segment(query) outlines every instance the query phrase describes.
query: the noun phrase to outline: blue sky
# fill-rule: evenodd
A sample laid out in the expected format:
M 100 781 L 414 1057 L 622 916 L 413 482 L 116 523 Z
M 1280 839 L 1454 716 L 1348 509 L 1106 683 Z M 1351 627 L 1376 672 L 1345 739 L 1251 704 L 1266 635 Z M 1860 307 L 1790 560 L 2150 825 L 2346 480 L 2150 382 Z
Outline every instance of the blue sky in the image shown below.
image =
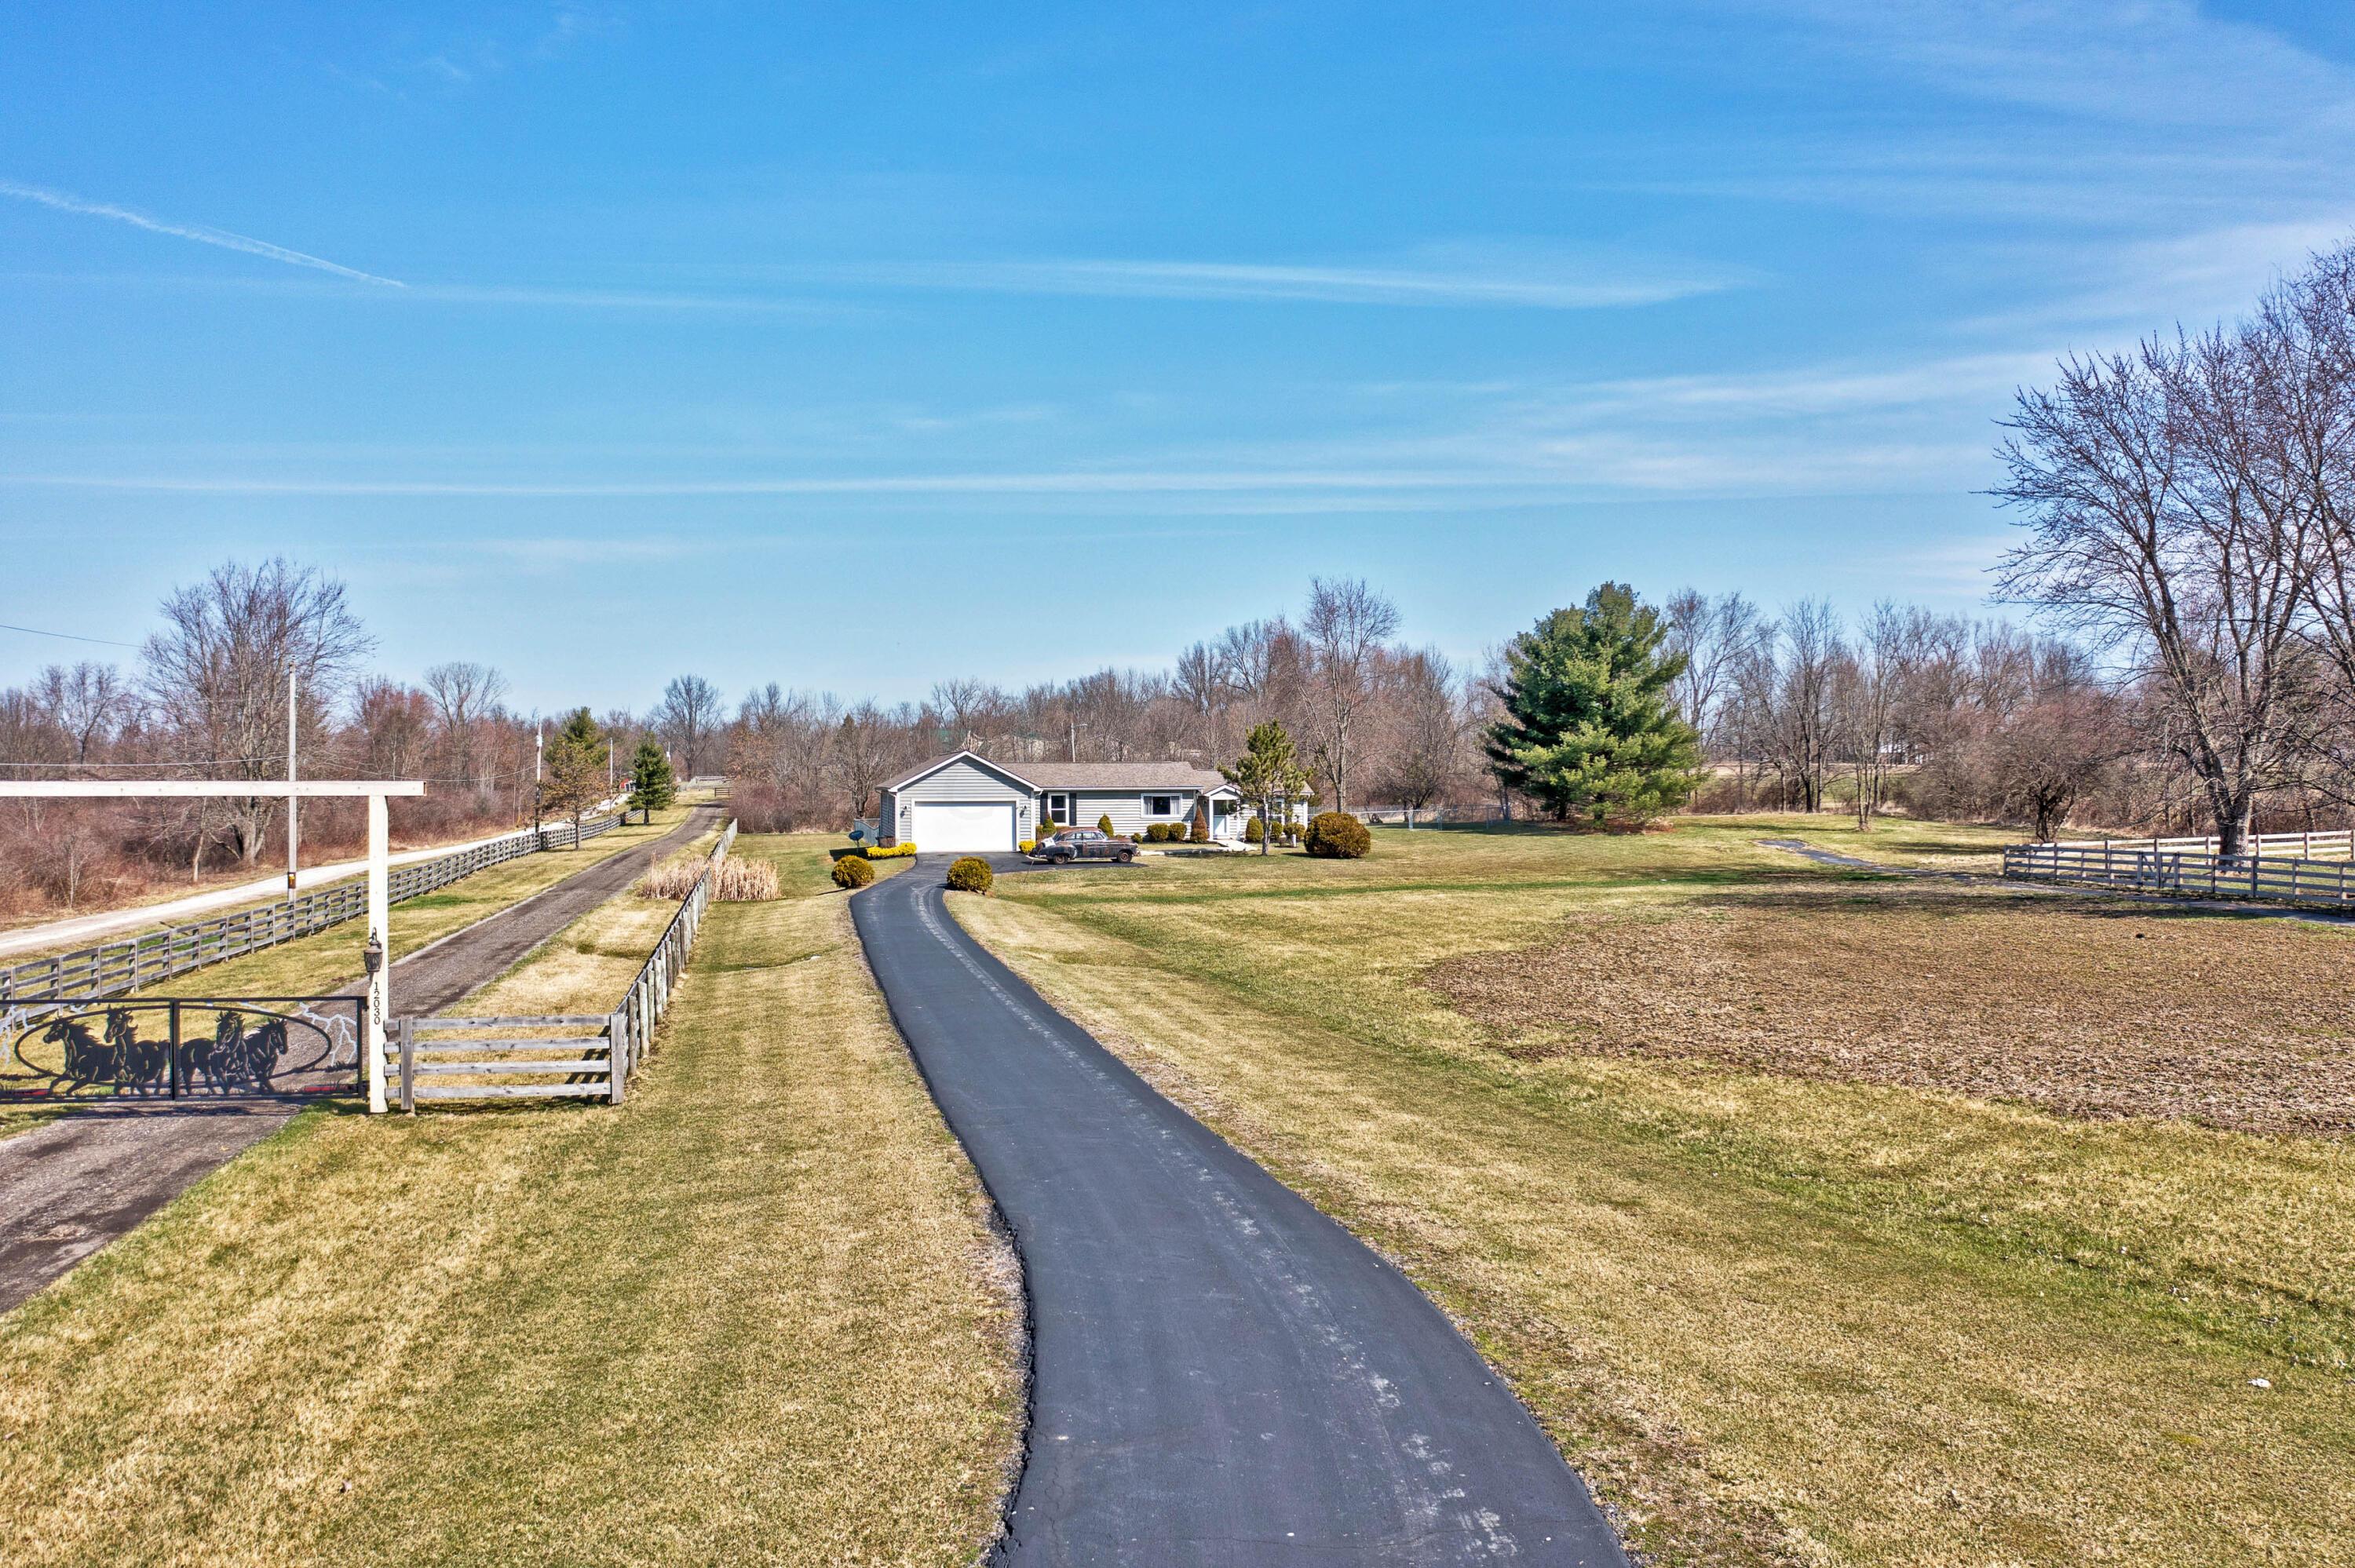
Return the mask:
M 1400 601 L 1411 637 L 1468 657 L 1604 577 L 1862 606 L 1881 594 L 1973 609 L 2009 528 L 1986 499 L 1995 419 L 2056 355 L 2237 310 L 2278 270 L 2355 229 L 2355 16 L 2320 5 L 1810 0 L 1760 5 L 772 7 L 747 4 L 108 7 L 18 3 L 0 62 L 0 620 L 135 642 L 163 591 L 223 558 L 283 552 L 345 576 L 393 674 L 456 656 L 499 663 L 524 705 L 647 704 L 677 671 L 902 699 L 957 673 L 1017 684 L 1112 663 L 1154 665 L 1225 624 L 1294 608 L 1313 573 L 1364 575 Z M 0 631 L 0 683 L 59 657 L 123 652 Z

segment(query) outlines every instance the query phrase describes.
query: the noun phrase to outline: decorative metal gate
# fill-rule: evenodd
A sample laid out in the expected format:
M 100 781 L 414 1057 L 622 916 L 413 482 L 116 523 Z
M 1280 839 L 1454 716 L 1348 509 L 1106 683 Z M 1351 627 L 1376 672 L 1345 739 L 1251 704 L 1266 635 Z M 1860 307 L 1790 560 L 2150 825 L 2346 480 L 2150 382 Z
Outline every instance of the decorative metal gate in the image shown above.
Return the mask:
M 62 999 L 0 1008 L 0 1099 L 168 1099 L 279 1097 L 348 1093 L 365 1088 L 361 1046 L 366 997 L 165 998 L 135 1000 Z

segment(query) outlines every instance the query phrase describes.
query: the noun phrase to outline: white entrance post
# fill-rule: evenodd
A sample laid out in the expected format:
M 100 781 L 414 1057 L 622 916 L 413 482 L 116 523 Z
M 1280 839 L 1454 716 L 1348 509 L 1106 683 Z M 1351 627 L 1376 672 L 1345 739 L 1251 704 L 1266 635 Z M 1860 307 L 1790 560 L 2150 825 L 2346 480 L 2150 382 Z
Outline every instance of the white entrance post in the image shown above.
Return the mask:
M 419 780 L 0 780 L 0 798 L 231 798 L 287 797 L 291 811 L 296 798 L 366 797 L 368 800 L 367 946 L 383 957 L 368 973 L 367 1018 L 364 1039 L 370 1113 L 385 1112 L 384 1058 L 385 1024 L 389 1015 L 389 847 L 388 797 L 421 797 L 425 786 Z

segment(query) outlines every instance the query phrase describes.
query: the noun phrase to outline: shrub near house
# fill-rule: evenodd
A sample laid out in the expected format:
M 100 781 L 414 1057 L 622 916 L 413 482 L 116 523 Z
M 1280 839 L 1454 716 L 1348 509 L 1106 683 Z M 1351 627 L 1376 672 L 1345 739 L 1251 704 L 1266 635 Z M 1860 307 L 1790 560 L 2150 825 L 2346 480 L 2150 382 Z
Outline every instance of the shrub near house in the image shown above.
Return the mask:
M 1318 814 L 1307 824 L 1304 839 L 1305 851 L 1312 857 L 1339 859 L 1363 858 L 1372 845 L 1369 830 L 1356 817 L 1345 812 L 1334 811 Z

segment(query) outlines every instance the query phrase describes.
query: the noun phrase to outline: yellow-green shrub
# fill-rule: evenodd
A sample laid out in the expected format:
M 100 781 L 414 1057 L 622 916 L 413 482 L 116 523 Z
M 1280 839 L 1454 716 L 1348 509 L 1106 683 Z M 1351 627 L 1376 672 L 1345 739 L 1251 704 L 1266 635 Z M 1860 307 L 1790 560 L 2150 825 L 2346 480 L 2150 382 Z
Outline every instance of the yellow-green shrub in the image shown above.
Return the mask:
M 849 855 L 836 861 L 832 872 L 832 879 L 837 886 L 847 891 L 852 891 L 872 885 L 876 874 L 872 866 L 864 856 Z
M 947 873 L 947 885 L 952 889 L 987 895 L 994 883 L 994 874 L 986 862 L 977 857 L 964 856 L 953 863 Z

